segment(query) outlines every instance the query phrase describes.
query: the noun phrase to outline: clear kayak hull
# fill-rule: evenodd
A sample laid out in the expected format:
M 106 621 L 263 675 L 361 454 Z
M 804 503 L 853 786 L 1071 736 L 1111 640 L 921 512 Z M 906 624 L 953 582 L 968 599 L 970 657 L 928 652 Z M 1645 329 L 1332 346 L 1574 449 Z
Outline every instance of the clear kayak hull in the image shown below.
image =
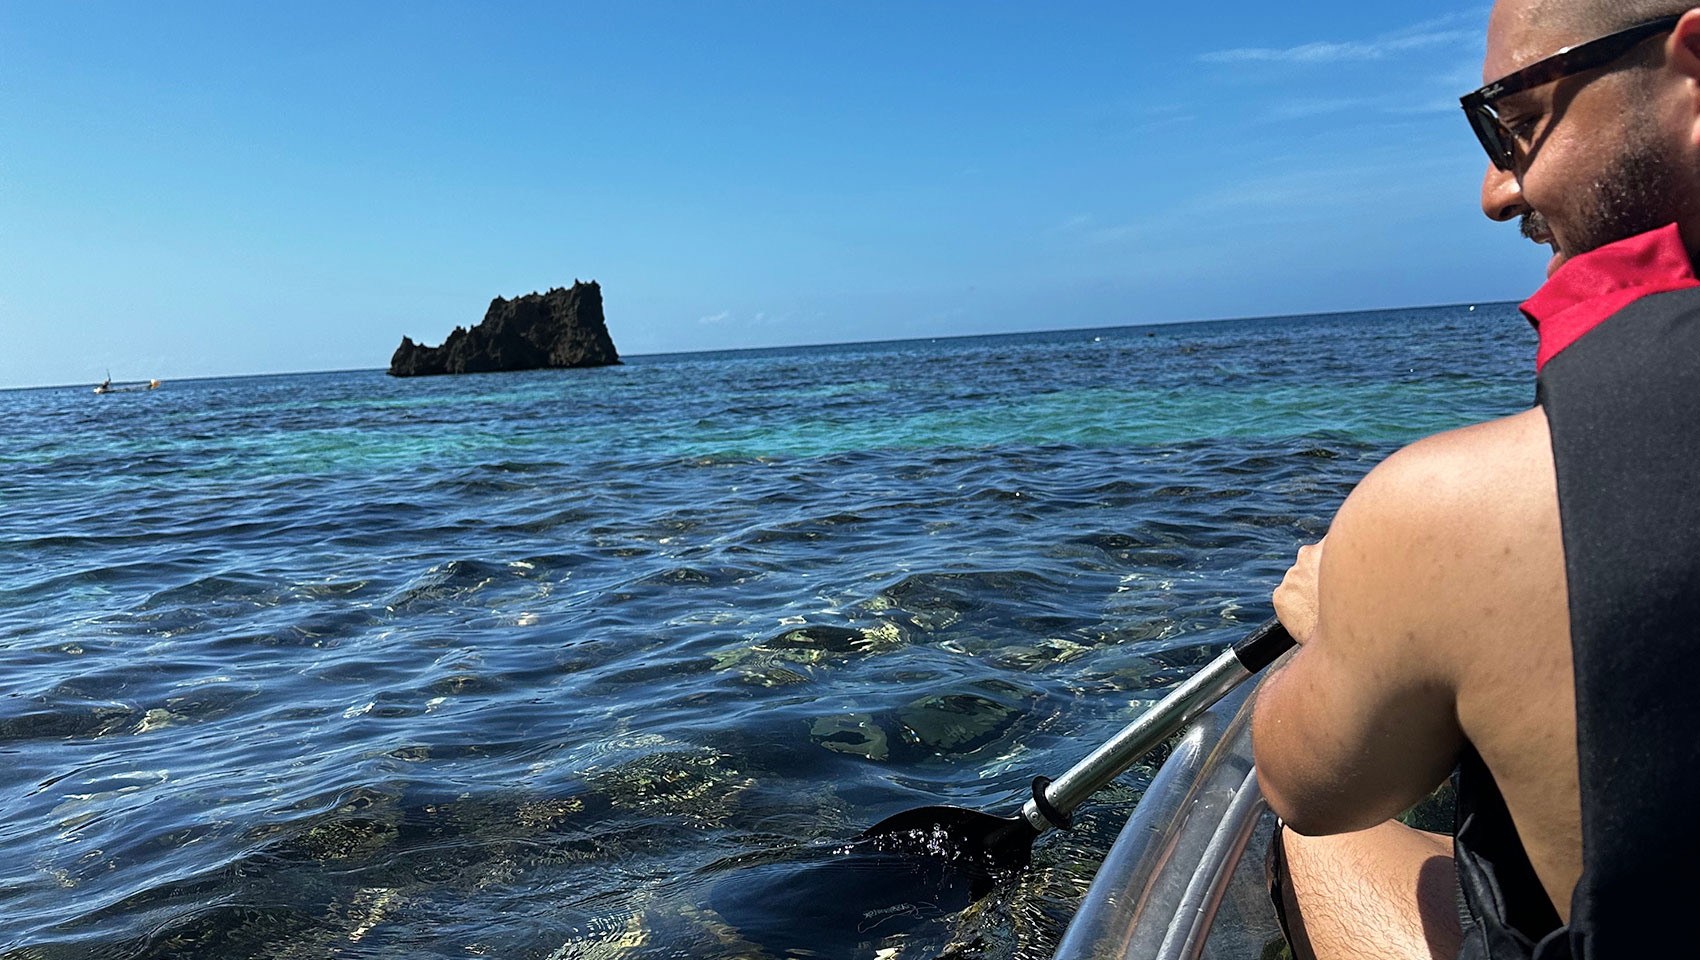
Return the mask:
M 1266 892 L 1263 857 L 1275 823 L 1258 787 L 1253 766 L 1250 735 L 1251 684 L 1229 696 L 1186 729 L 1107 856 L 1056 952 L 1054 960 L 1251 960 L 1282 956 L 1284 944 Z

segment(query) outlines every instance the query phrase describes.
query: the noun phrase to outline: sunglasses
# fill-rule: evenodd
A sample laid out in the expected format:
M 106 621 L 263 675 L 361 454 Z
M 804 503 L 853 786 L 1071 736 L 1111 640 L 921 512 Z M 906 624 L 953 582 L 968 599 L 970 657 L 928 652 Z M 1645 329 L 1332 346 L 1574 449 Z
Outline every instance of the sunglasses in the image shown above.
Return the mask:
M 1515 163 L 1517 139 L 1499 118 L 1494 104 L 1504 98 L 1590 70 L 1605 66 L 1626 54 L 1649 37 L 1673 29 L 1683 16 L 1679 14 L 1652 20 L 1572 47 L 1568 47 L 1483 87 L 1460 99 L 1461 103 L 1475 133 L 1494 165 L 1501 171 L 1511 171 Z

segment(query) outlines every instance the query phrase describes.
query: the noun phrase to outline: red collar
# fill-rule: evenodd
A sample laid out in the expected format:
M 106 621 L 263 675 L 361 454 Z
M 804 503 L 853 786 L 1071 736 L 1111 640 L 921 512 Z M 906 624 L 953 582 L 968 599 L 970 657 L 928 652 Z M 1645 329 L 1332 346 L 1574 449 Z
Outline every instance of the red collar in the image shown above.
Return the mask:
M 1566 262 L 1533 297 L 1521 304 L 1521 310 L 1540 334 L 1537 370 L 1600 323 L 1644 296 L 1700 286 L 1677 224 L 1673 224 L 1599 248 Z

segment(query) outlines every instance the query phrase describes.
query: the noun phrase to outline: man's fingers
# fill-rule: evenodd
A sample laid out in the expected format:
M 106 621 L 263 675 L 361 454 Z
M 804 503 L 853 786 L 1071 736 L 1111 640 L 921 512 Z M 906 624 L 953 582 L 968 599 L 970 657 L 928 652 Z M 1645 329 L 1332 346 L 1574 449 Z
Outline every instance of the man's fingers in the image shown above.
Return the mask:
M 1317 618 L 1317 584 L 1324 540 L 1317 543 L 1299 547 L 1295 561 L 1274 593 L 1273 599 L 1277 614 L 1297 642 L 1304 643 L 1314 629 Z

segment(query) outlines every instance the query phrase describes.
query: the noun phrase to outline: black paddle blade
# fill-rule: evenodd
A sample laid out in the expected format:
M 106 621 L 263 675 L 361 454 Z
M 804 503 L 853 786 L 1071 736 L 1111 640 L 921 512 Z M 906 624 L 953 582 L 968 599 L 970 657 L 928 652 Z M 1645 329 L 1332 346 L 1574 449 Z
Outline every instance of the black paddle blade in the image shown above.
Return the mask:
M 1024 817 L 1000 817 L 964 808 L 945 806 L 932 806 L 911 810 L 886 818 L 864 832 L 861 839 L 880 850 L 915 856 L 966 862 L 984 870 L 991 879 L 998 880 L 1024 869 L 1030 863 L 1032 843 L 1040 833 Z
M 866 946 L 943 921 L 986 896 L 1029 864 L 1032 843 L 1039 833 L 1021 817 L 1004 818 L 958 807 L 935 806 L 911 810 L 881 821 L 848 844 L 790 855 L 765 855 L 715 866 L 728 875 L 714 886 L 710 906 L 744 938 L 788 957 L 799 951 L 818 960 L 868 956 Z
M 770 955 L 786 957 L 806 956 L 819 960 L 864 960 L 892 938 L 904 935 L 945 936 L 951 917 L 962 912 L 996 885 L 972 861 L 919 857 L 884 851 L 864 841 L 851 844 L 725 865 L 726 873 L 712 888 L 708 904 L 742 939 L 763 947 Z

